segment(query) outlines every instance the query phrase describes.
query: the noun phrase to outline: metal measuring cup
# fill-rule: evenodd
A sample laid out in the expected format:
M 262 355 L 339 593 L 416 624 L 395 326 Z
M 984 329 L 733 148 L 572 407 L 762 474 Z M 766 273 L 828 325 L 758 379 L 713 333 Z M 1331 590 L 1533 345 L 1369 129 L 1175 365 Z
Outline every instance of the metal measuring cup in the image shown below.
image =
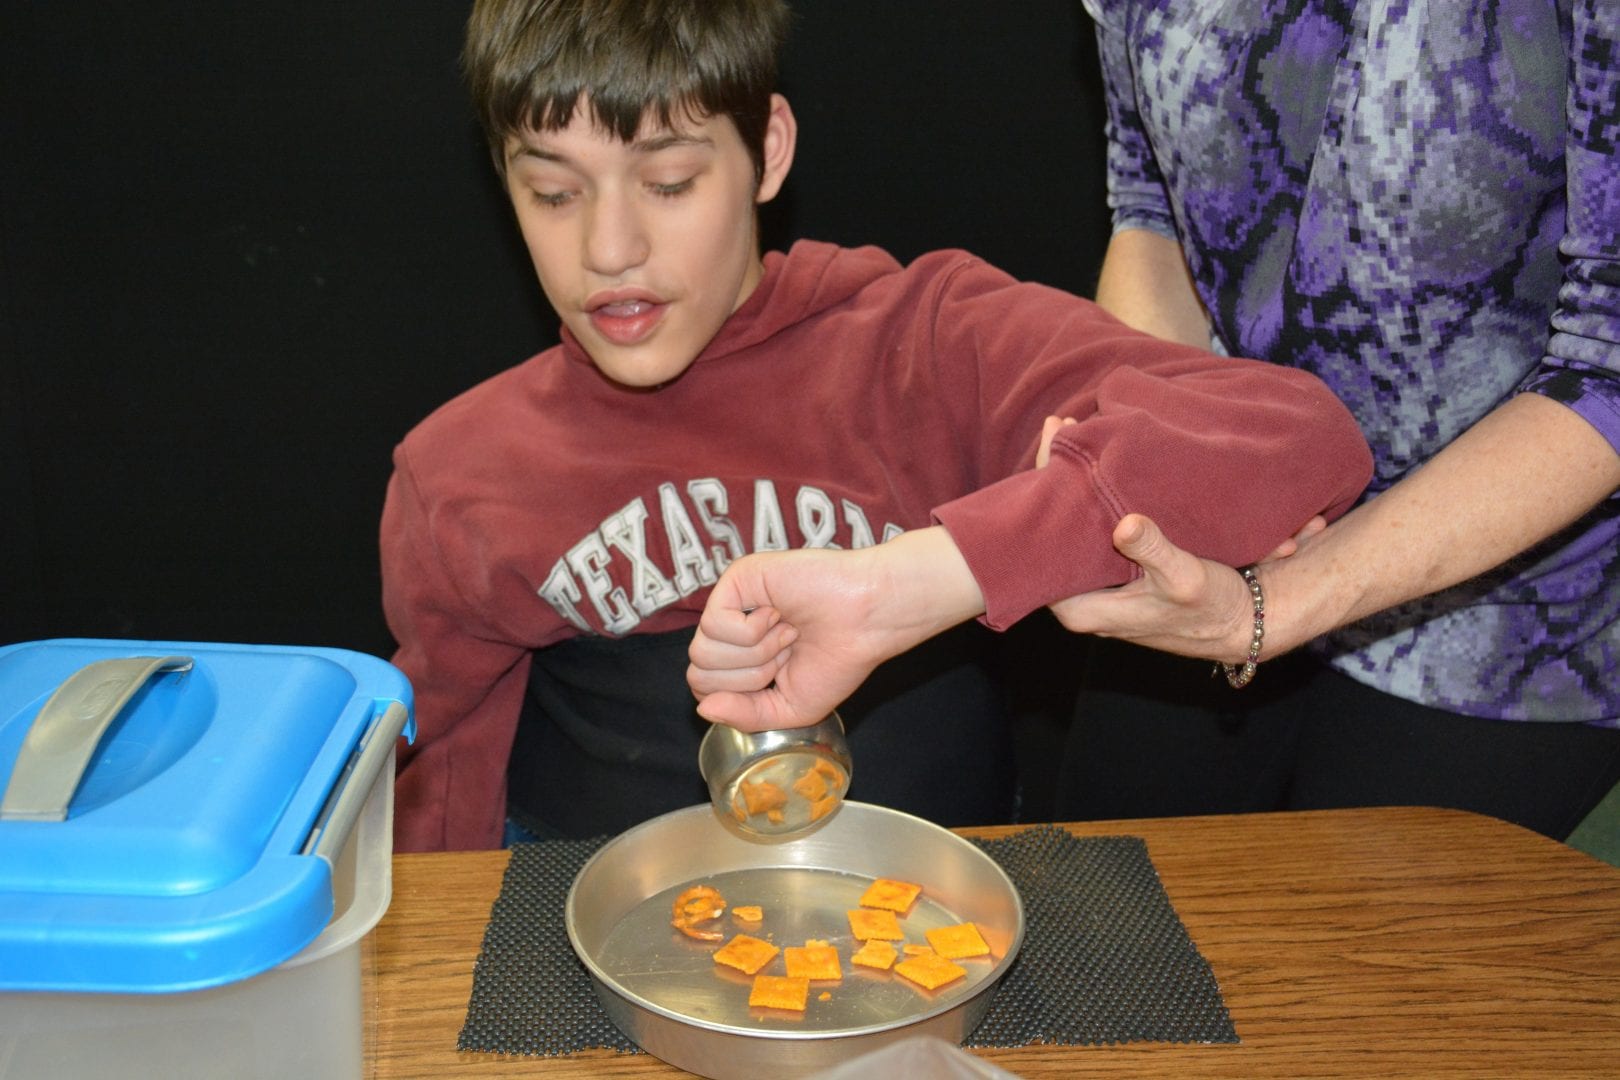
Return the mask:
M 812 831 L 831 819 L 842 805 L 852 776 L 852 762 L 841 718 L 835 711 L 816 724 L 801 728 L 747 733 L 723 724 L 713 724 L 700 743 L 699 764 L 716 815 L 729 830 L 747 839 L 768 840 L 786 839 Z

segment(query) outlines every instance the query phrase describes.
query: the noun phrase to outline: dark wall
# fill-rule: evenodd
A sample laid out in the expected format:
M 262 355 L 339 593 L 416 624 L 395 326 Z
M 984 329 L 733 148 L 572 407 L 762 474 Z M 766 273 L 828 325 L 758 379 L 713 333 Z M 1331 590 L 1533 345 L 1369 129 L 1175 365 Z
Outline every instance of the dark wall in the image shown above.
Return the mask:
M 464 3 L 266 2 L 99 4 L 75 0 L 0 0 L 0 630 L 0 642 L 66 635 L 331 644 L 387 654 L 392 646 L 379 611 L 374 535 L 394 441 L 438 402 L 556 340 L 472 123 L 455 67 Z M 1088 26 L 1077 1 L 802 0 L 782 79 L 802 125 L 797 166 L 767 232 L 780 245 L 800 236 L 885 245 L 904 258 L 938 246 L 967 246 L 1021 276 L 1087 292 L 1105 240 L 1099 102 Z

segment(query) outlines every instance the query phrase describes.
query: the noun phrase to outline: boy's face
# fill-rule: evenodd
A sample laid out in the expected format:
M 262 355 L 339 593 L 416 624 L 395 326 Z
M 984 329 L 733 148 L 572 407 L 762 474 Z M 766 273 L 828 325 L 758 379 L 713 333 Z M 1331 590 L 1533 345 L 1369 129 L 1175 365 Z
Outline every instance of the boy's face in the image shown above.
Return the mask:
M 607 377 L 630 387 L 655 387 L 681 375 L 758 283 L 762 273 L 754 206 L 775 196 L 791 162 L 796 128 L 786 101 L 775 95 L 765 138 L 763 175 L 756 186 L 753 162 L 729 117 L 683 119 L 667 129 L 650 117 L 629 144 L 594 128 L 583 101 L 568 127 L 556 132 L 526 131 L 507 140 L 507 190 L 545 295 L 597 366 Z

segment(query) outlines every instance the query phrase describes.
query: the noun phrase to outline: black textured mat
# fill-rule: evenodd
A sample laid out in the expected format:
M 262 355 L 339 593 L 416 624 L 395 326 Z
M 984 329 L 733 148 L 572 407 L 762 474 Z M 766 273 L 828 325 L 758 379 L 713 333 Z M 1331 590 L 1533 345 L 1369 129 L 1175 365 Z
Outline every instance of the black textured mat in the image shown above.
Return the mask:
M 1025 909 L 1026 934 L 1020 954 L 1000 985 L 985 1017 L 964 1043 L 969 1046 L 1014 1046 L 1037 1042 L 1060 1044 L 1099 1044 L 1144 1041 L 1190 1043 L 1234 1043 L 1239 1041 L 1214 976 L 1172 907 L 1141 839 L 1127 836 L 1077 838 L 1054 826 L 1039 826 L 1004 839 L 974 842 L 998 863 L 1018 887 Z
M 1026 932 L 1020 955 L 1001 983 L 983 1020 L 966 1041 L 967 1046 L 1015 1046 L 1033 1043 L 1098 1044 L 1131 1042 L 1236 1043 L 1238 1038 L 1211 971 L 1169 903 L 1143 842 L 1133 836 L 1077 838 L 1054 826 L 1038 826 L 1004 839 L 972 841 L 999 863 L 1018 888 L 1025 907 Z M 493 1053 L 553 1056 L 594 1048 L 639 1052 L 602 1013 L 587 973 L 568 943 L 562 912 L 573 877 L 606 838 L 516 845 L 475 966 L 474 985 L 458 1049 Z

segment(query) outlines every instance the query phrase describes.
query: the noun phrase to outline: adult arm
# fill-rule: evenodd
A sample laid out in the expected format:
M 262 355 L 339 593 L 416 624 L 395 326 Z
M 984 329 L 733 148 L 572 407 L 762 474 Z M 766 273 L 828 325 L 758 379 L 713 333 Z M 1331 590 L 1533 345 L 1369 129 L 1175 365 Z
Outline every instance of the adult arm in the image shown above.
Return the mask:
M 1133 62 L 1124 23 L 1131 9 L 1128 3 L 1088 0 L 1086 7 L 1096 26 L 1099 61 L 1104 77 L 1107 197 L 1114 229 L 1099 273 L 1096 302 L 1128 325 L 1160 338 L 1208 348 L 1211 341 L 1210 323 L 1181 248 L 1164 179 L 1137 105 Z
M 1574 7 L 1566 165 L 1569 199 L 1562 249 L 1566 269 L 1546 356 L 1529 390 L 1507 401 L 1415 472 L 1331 526 L 1291 560 L 1266 567 L 1259 573 L 1267 599 L 1266 655 L 1274 655 L 1340 625 L 1458 583 L 1506 561 L 1573 522 L 1620 486 L 1620 195 L 1614 133 L 1620 126 L 1620 73 L 1606 59 L 1620 50 L 1620 9 L 1599 0 L 1578 0 Z M 1250 620 L 1248 595 L 1229 569 L 1193 558 L 1165 539 L 1153 523 L 1126 517 L 1115 534 L 1116 545 L 1144 569 L 1143 575 L 1122 589 L 1071 600 L 1053 608 L 1071 629 L 1122 637 L 1168 651 L 1235 661 L 1246 654 Z
M 1114 233 L 1107 248 L 1097 284 L 1096 302 L 1129 326 L 1164 339 L 1207 348 L 1212 340 L 1208 316 L 1196 293 L 1180 246 L 1175 240 L 1148 229 L 1127 228 Z
M 1265 658 L 1278 655 L 1330 630 L 1395 605 L 1458 584 L 1513 557 L 1571 523 L 1620 487 L 1620 454 L 1588 421 L 1567 406 L 1536 394 L 1521 394 L 1495 410 L 1416 472 L 1325 528 L 1293 557 L 1262 566 L 1258 571 L 1266 602 Z M 1120 638 L 1172 653 L 1238 662 L 1247 655 L 1252 616 L 1248 591 L 1232 568 L 1194 556 L 1170 543 L 1150 519 L 1129 515 L 1115 532 L 1116 548 L 1142 568 L 1143 575 L 1120 589 L 1096 591 L 1052 606 L 1060 621 L 1071 630 Z

